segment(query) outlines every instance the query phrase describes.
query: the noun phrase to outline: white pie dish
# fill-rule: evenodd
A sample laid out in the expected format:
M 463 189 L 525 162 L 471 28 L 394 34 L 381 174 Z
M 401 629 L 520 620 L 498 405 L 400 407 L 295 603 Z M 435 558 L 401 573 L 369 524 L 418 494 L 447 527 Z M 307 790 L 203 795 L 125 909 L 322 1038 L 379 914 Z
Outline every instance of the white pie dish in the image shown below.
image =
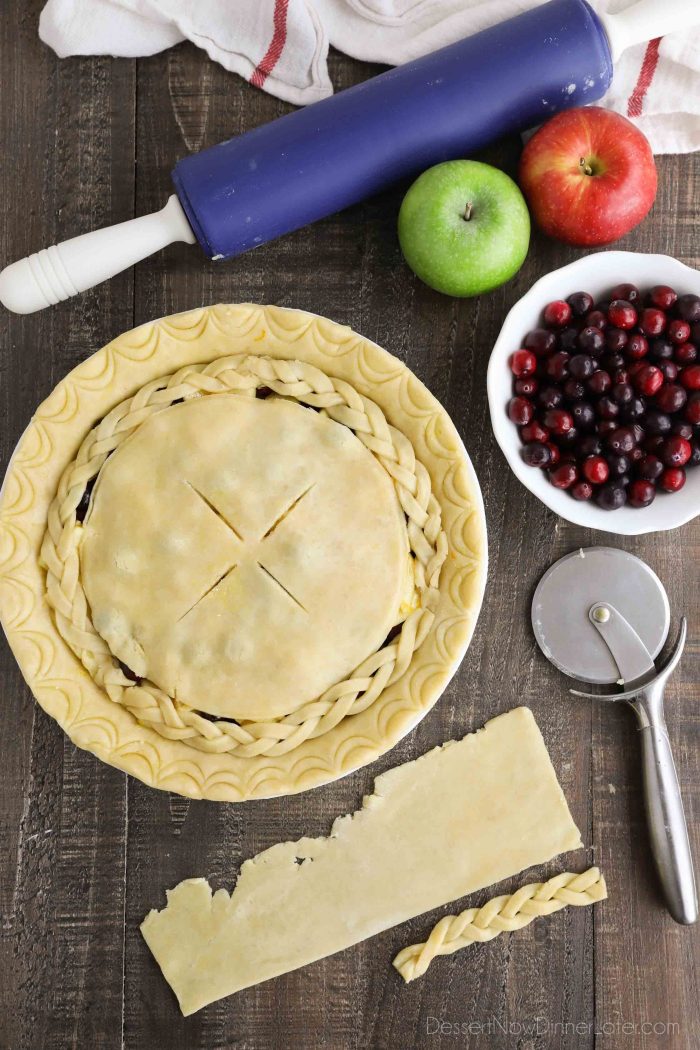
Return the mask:
M 542 309 L 550 301 L 565 298 L 575 292 L 584 289 L 597 299 L 619 282 L 632 282 L 644 290 L 657 284 L 668 284 L 679 292 L 700 294 L 700 272 L 669 256 L 617 251 L 606 251 L 585 256 L 566 266 L 546 274 L 512 307 L 505 320 L 491 354 L 487 375 L 487 389 L 492 428 L 497 441 L 511 468 L 522 484 L 556 514 L 572 523 L 621 535 L 638 535 L 677 528 L 700 514 L 700 468 L 688 470 L 686 483 L 682 490 L 672 495 L 660 494 L 650 506 L 642 510 L 625 506 L 609 513 L 593 503 L 577 502 L 567 492 L 553 487 L 542 470 L 526 466 L 521 457 L 521 443 L 517 428 L 507 416 L 507 404 L 512 394 L 512 374 L 509 367 L 509 356 L 520 347 L 525 334 L 540 323 Z

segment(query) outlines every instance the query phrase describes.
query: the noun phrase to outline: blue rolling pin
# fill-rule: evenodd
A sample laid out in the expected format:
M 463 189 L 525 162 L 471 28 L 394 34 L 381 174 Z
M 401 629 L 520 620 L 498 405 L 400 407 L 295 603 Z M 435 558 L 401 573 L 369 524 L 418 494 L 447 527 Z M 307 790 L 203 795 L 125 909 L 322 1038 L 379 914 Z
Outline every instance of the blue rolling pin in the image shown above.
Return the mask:
M 161 211 L 76 237 L 11 264 L 0 273 L 0 302 L 17 313 L 29 313 L 66 299 L 110 277 L 174 241 L 199 242 L 209 259 L 228 259 L 350 205 L 440 161 L 468 155 L 499 136 L 532 127 L 559 110 L 592 102 L 604 95 L 613 77 L 613 62 L 627 46 L 700 22 L 700 4 L 688 5 L 687 0 L 640 0 L 621 14 L 598 16 L 584 0 L 553 0 L 466 39 L 180 161 L 172 172 L 176 192 Z

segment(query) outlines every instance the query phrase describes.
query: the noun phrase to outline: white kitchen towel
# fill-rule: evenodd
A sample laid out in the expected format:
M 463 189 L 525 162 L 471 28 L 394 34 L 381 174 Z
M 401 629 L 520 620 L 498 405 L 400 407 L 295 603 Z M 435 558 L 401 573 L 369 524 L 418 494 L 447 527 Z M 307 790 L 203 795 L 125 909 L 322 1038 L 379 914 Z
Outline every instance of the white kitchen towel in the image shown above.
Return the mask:
M 545 0 L 235 0 L 79 0 L 48 0 L 40 18 L 40 37 L 62 57 L 79 54 L 106 54 L 131 57 L 153 54 L 187 38 L 206 51 L 210 57 L 256 85 L 291 103 L 306 104 L 333 93 L 326 62 L 329 44 L 355 58 L 392 65 L 398 65 L 537 5 Z M 656 153 L 689 152 L 700 148 L 700 30 L 672 35 L 628 50 L 617 63 L 613 87 L 601 103 L 631 118 L 647 135 Z M 623 10 L 634 0 L 592 0 L 597 9 Z

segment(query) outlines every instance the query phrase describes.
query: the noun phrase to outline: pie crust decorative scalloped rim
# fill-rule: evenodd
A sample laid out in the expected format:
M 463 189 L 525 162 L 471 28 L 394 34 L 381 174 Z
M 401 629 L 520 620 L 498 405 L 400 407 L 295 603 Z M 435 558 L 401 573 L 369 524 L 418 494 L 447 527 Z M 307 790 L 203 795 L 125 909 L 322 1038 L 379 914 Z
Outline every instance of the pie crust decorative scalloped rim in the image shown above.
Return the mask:
M 303 311 L 247 304 L 214 306 L 167 317 L 125 333 L 80 364 L 59 383 L 38 410 L 14 451 L 0 495 L 0 619 L 24 677 L 41 706 L 56 719 L 75 744 L 151 786 L 196 798 L 235 801 L 294 793 L 327 783 L 374 760 L 410 731 L 436 702 L 456 670 L 471 639 L 483 597 L 487 563 L 485 514 L 478 482 L 463 445 L 446 411 L 401 361 L 347 327 Z M 430 475 L 434 494 L 440 503 L 449 552 L 442 571 L 435 623 L 404 676 L 391 686 L 366 711 L 345 720 L 321 737 L 308 740 L 287 755 L 247 758 L 197 751 L 180 741 L 172 741 L 139 724 L 127 709 L 114 702 L 96 685 L 58 633 L 45 597 L 44 573 L 39 564 L 39 550 L 45 529 L 47 512 L 62 471 L 89 429 L 106 411 L 150 381 L 184 366 L 245 353 L 305 361 L 350 383 L 381 406 L 389 422 L 407 436 Z

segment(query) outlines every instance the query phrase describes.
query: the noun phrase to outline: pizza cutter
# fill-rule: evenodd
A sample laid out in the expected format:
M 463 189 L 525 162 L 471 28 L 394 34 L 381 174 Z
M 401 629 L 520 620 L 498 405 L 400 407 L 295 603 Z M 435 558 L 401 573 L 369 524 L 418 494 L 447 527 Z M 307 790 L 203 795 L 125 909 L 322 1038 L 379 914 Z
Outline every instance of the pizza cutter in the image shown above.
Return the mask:
M 664 689 L 681 657 L 686 639 L 686 620 L 682 617 L 678 638 L 669 657 L 658 669 L 655 662 L 666 640 L 670 624 L 669 601 L 660 579 L 642 560 L 623 550 L 600 546 L 571 552 L 550 567 L 539 582 L 532 602 L 532 622 L 535 636 L 545 656 L 562 672 L 581 681 L 597 685 L 618 685 L 619 692 L 589 693 L 571 689 L 573 695 L 601 700 L 626 701 L 636 713 L 641 738 L 646 810 L 652 851 L 670 914 L 678 923 L 691 924 L 699 919 L 695 877 L 680 789 L 664 716 Z

